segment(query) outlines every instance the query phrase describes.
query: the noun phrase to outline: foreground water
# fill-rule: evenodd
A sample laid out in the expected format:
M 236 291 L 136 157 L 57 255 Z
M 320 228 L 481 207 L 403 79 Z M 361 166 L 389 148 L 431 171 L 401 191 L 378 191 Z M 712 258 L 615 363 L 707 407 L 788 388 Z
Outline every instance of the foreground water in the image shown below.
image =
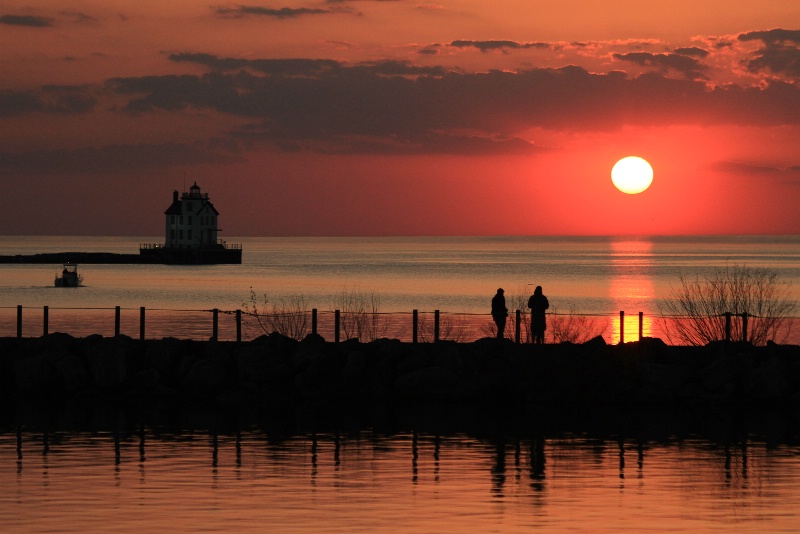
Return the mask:
M 551 303 L 551 312 L 585 314 L 604 319 L 608 326 L 603 335 L 610 343 L 619 341 L 618 312 L 626 312 L 625 330 L 635 333 L 638 312 L 644 315 L 644 335 L 664 337 L 658 320 L 660 302 L 669 298 L 681 275 L 691 278 L 708 274 L 713 268 L 735 265 L 769 268 L 791 286 L 791 297 L 800 302 L 800 236 L 660 237 L 477 237 L 377 238 L 261 238 L 231 239 L 244 244 L 243 265 L 179 266 L 153 265 L 81 265 L 85 287 L 67 290 L 53 287 L 53 278 L 61 265 L 0 265 L 0 335 L 14 335 L 16 306 L 27 307 L 24 335 L 41 335 L 41 308 L 49 305 L 52 328 L 78 335 L 113 334 L 113 307 L 122 307 L 123 334 L 138 335 L 139 307 L 146 307 L 150 312 L 151 335 L 206 338 L 210 335 L 210 318 L 202 314 L 166 314 L 175 310 L 236 310 L 248 303 L 251 287 L 261 303 L 265 294 L 270 304 L 301 297 L 304 306 L 328 313 L 341 307 L 342 294 L 353 291 L 377 297 L 379 311 L 410 314 L 415 308 L 423 313 L 478 314 L 488 323 L 489 301 L 499 286 L 505 289 L 509 309 L 523 309 L 534 285 L 542 285 Z M 139 242 L 155 242 L 157 238 L 35 237 L 0 237 L 0 255 L 69 251 L 137 252 Z M 76 310 L 95 309 L 91 314 L 77 314 Z M 225 332 L 232 332 L 229 320 Z
M 0 524 L 9 532 L 163 531 L 248 532 L 498 532 L 545 531 L 794 532 L 800 522 L 800 455 L 795 414 L 704 409 L 678 413 L 665 409 L 572 413 L 502 408 L 490 410 L 458 406 L 430 406 L 385 410 L 375 407 L 334 407 L 321 416 L 316 410 L 263 414 L 169 406 L 128 411 L 108 406 L 86 409 L 61 405 L 56 409 L 18 408 L 15 423 L 7 416 L 0 430 Z

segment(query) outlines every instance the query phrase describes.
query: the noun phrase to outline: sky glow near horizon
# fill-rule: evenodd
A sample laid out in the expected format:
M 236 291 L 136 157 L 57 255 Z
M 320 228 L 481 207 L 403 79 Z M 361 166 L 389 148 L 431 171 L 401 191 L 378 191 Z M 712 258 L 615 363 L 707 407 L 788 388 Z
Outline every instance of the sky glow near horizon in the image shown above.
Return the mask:
M 196 181 L 219 209 L 222 236 L 361 235 L 800 234 L 800 5 L 796 1 L 614 2 L 513 0 L 489 3 L 477 0 L 432 3 L 401 0 L 255 1 L 242 3 L 12 0 L 0 2 L 0 233 L 7 235 L 160 235 L 173 190 L 183 190 Z M 631 154 L 650 161 L 656 178 L 644 193 L 629 196 L 615 189 L 608 174 L 616 161 Z

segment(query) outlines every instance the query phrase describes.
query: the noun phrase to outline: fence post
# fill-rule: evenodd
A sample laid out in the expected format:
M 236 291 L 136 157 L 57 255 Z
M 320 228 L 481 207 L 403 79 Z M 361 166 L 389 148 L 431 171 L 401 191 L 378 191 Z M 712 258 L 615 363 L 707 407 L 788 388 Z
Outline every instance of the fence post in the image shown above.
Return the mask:
M 236 339 L 237 343 L 241 343 L 242 331 L 242 315 L 241 310 L 237 309 L 236 312 Z
M 317 334 L 317 310 L 318 309 L 314 308 L 312 310 L 312 314 L 311 319 L 312 325 L 311 323 L 312 334 Z
M 519 344 L 520 343 L 521 335 L 521 310 L 517 309 L 516 312 L 516 317 L 515 338 L 515 342 Z
M 726 312 L 725 315 L 725 340 L 730 342 L 731 338 L 731 320 L 732 316 L 731 312 Z
M 212 311 L 212 341 L 218 341 L 218 322 L 219 310 L 215 307 Z
M 741 314 L 742 318 L 742 340 L 743 342 L 747 342 L 748 327 L 748 312 L 744 312 Z
M 43 335 L 46 336 L 48 335 L 49 309 L 49 306 L 44 306 L 43 309 Z
M 140 308 L 140 340 L 144 341 L 145 337 L 145 307 L 143 306 L 141 307 Z
M 120 306 L 116 306 L 115 309 L 115 328 L 114 332 L 115 337 L 121 336 L 120 335 L 121 316 L 120 311 L 121 310 Z
M 639 312 L 638 334 L 638 338 L 641 342 L 643 338 L 643 312 Z
M 414 309 L 412 313 L 412 343 L 415 344 L 418 342 L 418 310 Z
M 440 311 L 435 309 L 434 314 L 434 342 L 438 342 L 440 337 Z
M 334 335 L 334 339 L 335 343 L 339 343 L 340 339 L 340 310 L 335 310 L 335 323 L 334 328 L 335 332 Z
M 623 344 L 624 342 L 624 311 L 620 311 L 620 339 L 619 344 Z
M 22 336 L 22 305 L 17 305 L 17 338 L 21 338 Z

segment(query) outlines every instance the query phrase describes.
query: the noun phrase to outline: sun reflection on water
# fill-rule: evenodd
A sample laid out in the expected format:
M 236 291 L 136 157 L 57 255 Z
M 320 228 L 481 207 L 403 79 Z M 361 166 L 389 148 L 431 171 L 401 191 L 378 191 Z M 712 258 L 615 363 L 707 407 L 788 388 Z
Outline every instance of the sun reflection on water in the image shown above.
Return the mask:
M 640 320 L 639 313 L 642 313 L 641 324 L 641 336 L 650 337 L 653 333 L 653 315 L 655 311 L 651 308 L 655 295 L 652 273 L 654 265 L 652 241 L 637 238 L 621 240 L 611 242 L 611 254 L 612 274 L 609 289 L 609 294 L 616 308 L 625 314 L 623 319 L 616 318 L 612 319 L 611 344 L 620 343 L 621 333 L 624 341 L 634 341 L 639 339 Z

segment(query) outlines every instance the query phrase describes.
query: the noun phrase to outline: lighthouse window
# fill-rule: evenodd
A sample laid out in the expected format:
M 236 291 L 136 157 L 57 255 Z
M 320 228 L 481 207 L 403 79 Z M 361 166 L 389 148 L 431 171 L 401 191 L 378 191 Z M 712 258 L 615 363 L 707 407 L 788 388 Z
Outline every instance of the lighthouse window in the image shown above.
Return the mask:
M 190 228 L 187 232 L 188 234 L 187 239 L 190 240 L 192 239 L 192 231 Z
M 188 224 L 191 225 L 192 223 L 192 216 L 188 216 Z
M 183 217 L 182 214 L 179 218 L 179 224 L 181 224 L 182 226 L 183 222 Z
M 191 211 L 192 209 L 192 204 L 191 202 L 187 202 L 187 211 Z
M 183 230 L 179 230 L 179 239 L 183 240 Z

